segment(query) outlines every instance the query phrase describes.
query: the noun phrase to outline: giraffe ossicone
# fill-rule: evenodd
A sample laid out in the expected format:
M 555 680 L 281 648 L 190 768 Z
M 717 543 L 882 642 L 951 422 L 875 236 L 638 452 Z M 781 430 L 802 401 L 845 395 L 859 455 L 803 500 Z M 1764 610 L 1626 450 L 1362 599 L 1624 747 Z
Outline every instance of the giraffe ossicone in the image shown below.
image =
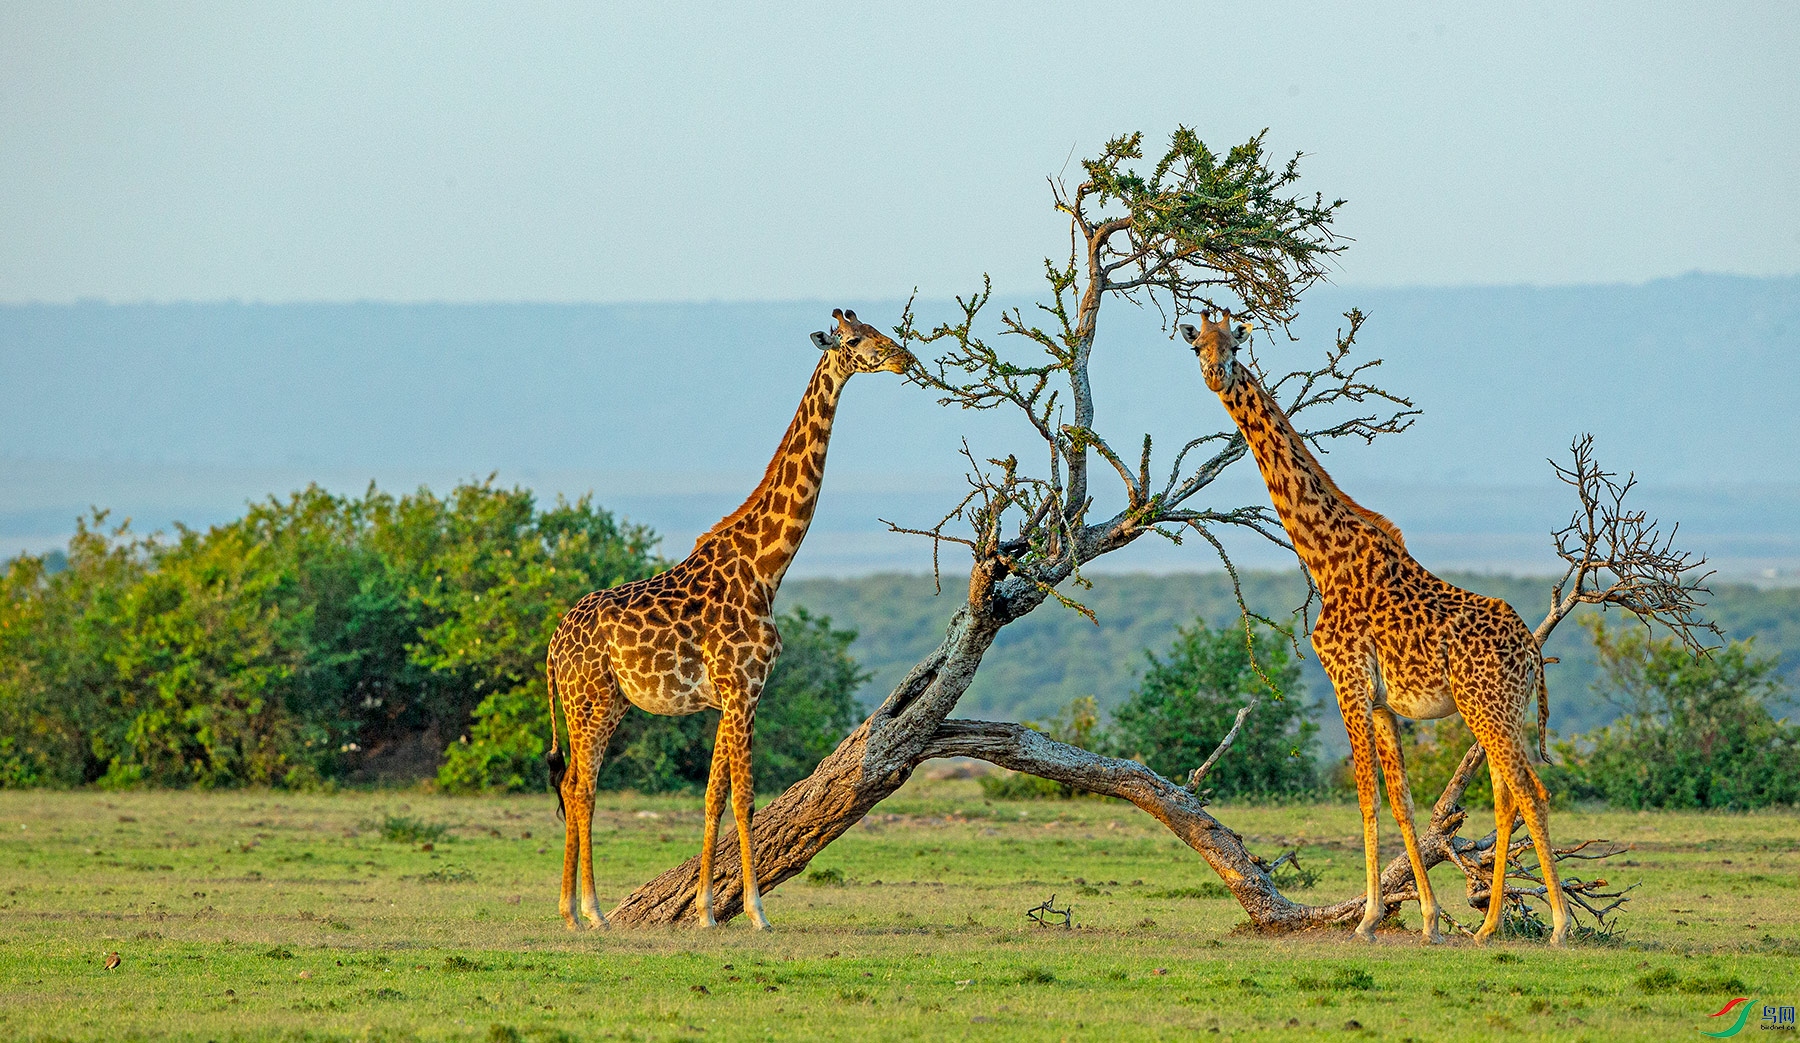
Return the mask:
M 1220 398 L 1251 450 L 1288 537 L 1321 593 L 1322 607 L 1311 641 L 1333 685 L 1351 744 L 1365 844 L 1366 900 L 1356 936 L 1369 941 L 1384 911 L 1379 878 L 1376 821 L 1379 799 L 1374 767 L 1377 760 L 1404 840 L 1421 904 L 1426 942 L 1440 942 L 1439 911 L 1420 857 L 1395 714 L 1421 720 L 1461 714 L 1487 755 L 1496 804 L 1496 862 L 1485 919 L 1475 938 L 1485 942 L 1499 928 L 1504 902 L 1506 859 L 1515 811 L 1522 814 L 1537 852 L 1553 916 L 1552 945 L 1564 944 L 1570 919 L 1550 843 L 1547 793 L 1529 763 L 1523 720 L 1532 697 L 1539 700 L 1539 733 L 1548 721 L 1543 659 L 1535 636 L 1509 604 L 1453 586 L 1431 574 L 1409 554 L 1398 528 L 1384 516 L 1360 506 L 1336 486 L 1281 408 L 1235 355 L 1249 328 L 1224 311 L 1219 319 L 1203 311 L 1199 328 L 1183 324 L 1179 330 L 1198 356 L 1205 382 Z
M 566 822 L 561 912 L 571 929 L 579 926 L 577 914 L 596 927 L 608 925 L 596 895 L 591 832 L 597 774 L 608 744 L 629 704 L 659 715 L 688 715 L 711 707 L 722 711 L 705 797 L 706 816 L 695 900 L 701 925 L 713 927 L 713 857 L 726 788 L 730 789 L 741 861 L 744 907 L 758 929 L 768 929 L 757 878 L 751 831 L 754 796 L 750 757 L 755 707 L 782 643 L 772 617 L 775 594 L 813 519 L 837 405 L 848 378 L 862 372 L 906 373 L 918 364 L 904 348 L 848 311 L 834 310 L 835 328 L 811 336 L 823 352 L 793 418 L 761 482 L 742 505 L 700 537 L 686 559 L 655 577 L 588 594 L 565 614 L 550 642 L 547 671 L 553 737 L 547 761 Z M 568 726 L 569 754 L 565 764 L 554 732 L 559 701 Z

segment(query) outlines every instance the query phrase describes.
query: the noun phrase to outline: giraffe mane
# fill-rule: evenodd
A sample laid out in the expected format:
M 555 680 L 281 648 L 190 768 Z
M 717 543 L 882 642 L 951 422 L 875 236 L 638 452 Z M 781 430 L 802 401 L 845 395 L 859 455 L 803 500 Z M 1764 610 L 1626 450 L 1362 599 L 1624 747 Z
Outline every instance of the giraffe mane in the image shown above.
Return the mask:
M 1250 377 L 1257 392 L 1267 400 L 1271 414 L 1280 417 L 1285 431 L 1285 436 L 1298 451 L 1329 492 L 1335 496 L 1353 512 L 1388 537 L 1401 549 L 1405 549 L 1404 539 L 1400 529 L 1386 516 L 1362 506 L 1341 489 L 1313 452 L 1305 440 L 1294 427 L 1286 413 L 1263 386 L 1245 369 L 1244 374 Z
M 777 476 L 784 455 L 778 449 L 766 467 L 764 476 L 741 505 L 697 538 L 695 546 L 720 533 L 742 519 L 751 512 L 763 495 L 777 483 Z M 784 434 L 779 446 L 788 445 L 806 419 L 803 414 L 797 412 Z M 819 370 L 827 365 L 827 358 L 822 358 L 808 384 L 809 394 L 818 377 Z

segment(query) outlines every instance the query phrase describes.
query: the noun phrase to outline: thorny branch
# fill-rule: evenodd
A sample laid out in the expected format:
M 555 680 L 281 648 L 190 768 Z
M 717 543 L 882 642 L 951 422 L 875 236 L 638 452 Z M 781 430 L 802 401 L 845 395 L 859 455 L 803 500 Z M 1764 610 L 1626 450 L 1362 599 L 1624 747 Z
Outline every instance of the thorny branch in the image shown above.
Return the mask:
M 1620 481 L 1615 473 L 1602 470 L 1592 457 L 1593 436 L 1584 434 L 1571 443 L 1572 467 L 1551 462 L 1560 480 L 1574 488 L 1581 503 L 1566 526 L 1554 533 L 1557 552 L 1568 567 L 1553 589 L 1549 611 L 1535 633 L 1541 647 L 1557 624 L 1581 604 L 1614 605 L 1630 611 L 1646 624 L 1659 623 L 1697 654 L 1707 651 L 1706 637 L 1723 637 L 1717 626 L 1698 615 L 1711 591 L 1704 585 L 1713 573 L 1705 570 L 1706 558 L 1672 548 L 1679 526 L 1662 533 L 1660 523 L 1640 510 L 1627 510 L 1624 499 L 1636 484 L 1635 473 Z

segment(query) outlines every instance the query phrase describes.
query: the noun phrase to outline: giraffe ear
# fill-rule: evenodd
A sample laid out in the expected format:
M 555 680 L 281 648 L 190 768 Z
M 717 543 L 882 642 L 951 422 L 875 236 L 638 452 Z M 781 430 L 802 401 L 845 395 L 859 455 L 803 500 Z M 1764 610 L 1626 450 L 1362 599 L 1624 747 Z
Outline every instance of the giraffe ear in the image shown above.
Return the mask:
M 816 331 L 811 334 L 811 340 L 815 347 L 822 351 L 829 351 L 833 345 L 832 338 L 822 331 Z
M 1241 342 L 1245 340 L 1249 337 L 1253 327 L 1251 323 L 1245 322 L 1241 322 L 1236 325 L 1234 332 L 1235 339 Z
M 1178 329 L 1182 337 L 1191 345 L 1197 345 L 1199 338 L 1199 332 L 1192 324 L 1179 324 Z

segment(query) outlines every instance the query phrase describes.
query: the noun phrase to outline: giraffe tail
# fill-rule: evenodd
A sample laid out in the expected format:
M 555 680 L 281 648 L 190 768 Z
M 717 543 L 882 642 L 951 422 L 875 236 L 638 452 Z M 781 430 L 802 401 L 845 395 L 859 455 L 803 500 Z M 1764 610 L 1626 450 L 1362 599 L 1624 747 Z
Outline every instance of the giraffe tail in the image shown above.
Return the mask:
M 1538 703 L 1538 719 L 1539 731 L 1538 742 L 1541 762 L 1550 763 L 1546 748 L 1548 717 L 1547 683 L 1545 663 L 1540 656 L 1537 697 Z
M 558 694 L 555 663 L 553 656 L 547 661 L 546 668 L 547 694 L 552 742 L 551 750 L 545 755 L 545 762 L 548 769 L 550 787 L 557 799 L 557 815 L 560 820 L 566 820 L 566 808 L 561 786 L 567 771 L 567 763 L 559 747 L 556 724 Z

